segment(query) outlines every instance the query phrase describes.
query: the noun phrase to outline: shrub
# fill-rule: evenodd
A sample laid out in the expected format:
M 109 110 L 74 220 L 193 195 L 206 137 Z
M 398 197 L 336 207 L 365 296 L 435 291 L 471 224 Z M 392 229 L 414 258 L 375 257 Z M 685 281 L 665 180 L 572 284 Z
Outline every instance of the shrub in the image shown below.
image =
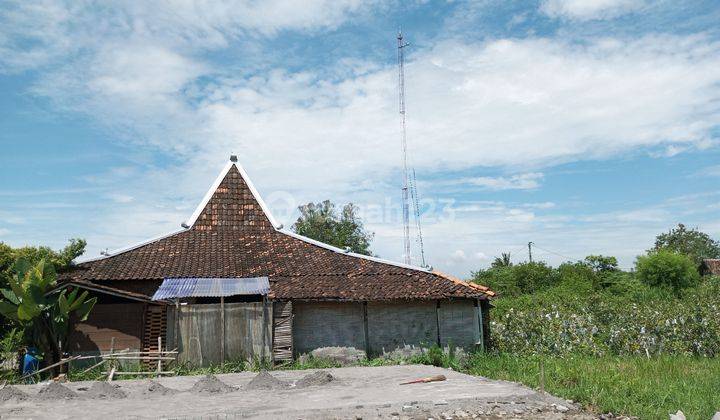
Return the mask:
M 685 255 L 665 250 L 658 250 L 660 251 L 650 253 L 645 256 L 638 256 L 636 263 L 637 275 L 640 280 L 647 285 L 655 287 L 659 286 L 664 287 L 669 287 L 676 291 L 695 285 L 699 282 L 700 276 L 692 259 Z
M 629 289 L 622 294 L 612 290 L 620 287 L 620 282 L 610 288 L 592 293 L 575 293 L 562 285 L 544 292 L 516 297 L 497 299 L 492 313 L 491 336 L 495 349 L 504 352 L 523 355 L 540 353 L 566 355 L 578 354 L 591 355 L 656 355 L 665 354 L 706 356 L 711 357 L 720 355 L 720 319 L 717 315 L 720 311 L 720 278 L 711 278 L 694 288 L 686 289 L 681 298 L 654 289 L 628 276 L 622 285 Z
M 559 271 L 542 262 L 527 262 L 511 266 L 495 267 L 486 270 L 482 270 L 473 274 L 473 281 L 486 285 L 505 296 L 516 296 L 544 290 L 555 285 L 559 282 L 560 278 Z

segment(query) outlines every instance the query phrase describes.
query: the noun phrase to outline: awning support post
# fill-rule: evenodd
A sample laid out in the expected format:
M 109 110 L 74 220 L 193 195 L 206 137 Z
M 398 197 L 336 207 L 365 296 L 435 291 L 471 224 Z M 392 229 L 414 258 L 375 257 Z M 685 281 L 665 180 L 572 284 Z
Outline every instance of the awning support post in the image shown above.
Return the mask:
M 225 311 L 224 298 L 222 295 L 220 298 L 220 311 L 221 327 L 220 338 L 221 342 L 220 351 L 220 356 L 221 366 L 225 367 L 224 366 L 225 360 Z

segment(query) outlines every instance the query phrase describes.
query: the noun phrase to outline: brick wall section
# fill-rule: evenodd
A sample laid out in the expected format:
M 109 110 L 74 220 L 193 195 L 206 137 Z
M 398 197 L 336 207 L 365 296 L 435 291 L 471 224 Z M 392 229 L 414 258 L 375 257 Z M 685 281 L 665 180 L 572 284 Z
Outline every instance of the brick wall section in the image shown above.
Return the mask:
M 470 300 L 442 300 L 440 306 L 439 317 L 440 321 L 441 341 L 442 346 L 462 347 L 468 351 L 474 349 L 480 338 L 480 330 L 478 314 L 474 301 Z
M 354 347 L 361 350 L 365 350 L 362 304 L 355 302 L 304 302 L 294 301 L 293 306 L 294 317 L 293 322 L 293 347 L 296 354 L 304 354 L 320 347 L 340 346 L 345 347 Z
M 368 325 L 369 341 L 371 354 L 381 354 L 385 351 L 391 351 L 396 348 L 406 345 L 417 346 L 430 346 L 437 343 L 436 301 L 410 301 L 408 302 L 368 302 Z

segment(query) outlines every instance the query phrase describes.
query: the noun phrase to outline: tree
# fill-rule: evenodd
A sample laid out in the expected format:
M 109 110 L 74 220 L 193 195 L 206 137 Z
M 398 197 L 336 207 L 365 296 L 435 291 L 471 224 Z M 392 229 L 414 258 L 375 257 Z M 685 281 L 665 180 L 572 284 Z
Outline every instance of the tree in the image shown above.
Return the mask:
M 372 232 L 366 232 L 362 221 L 357 214 L 357 207 L 351 203 L 344 206 L 338 216 L 334 204 L 327 199 L 321 203 L 309 203 L 298 207 L 301 214 L 291 228 L 297 233 L 336 247 L 348 249 L 353 252 L 366 255 L 371 255 L 370 244 L 374 236 Z
M 697 268 L 704 258 L 720 258 L 720 243 L 714 240 L 708 235 L 696 229 L 689 229 L 683 224 L 679 224 L 676 228 L 671 229 L 668 233 L 659 234 L 656 238 L 654 247 L 651 251 L 667 250 L 669 251 L 686 255 L 691 257 Z
M 610 272 L 618 270 L 618 263 L 616 258 L 612 256 L 594 255 L 590 255 L 584 258 L 584 264 L 588 265 L 594 272 L 599 273 L 603 273 Z
M 75 288 L 68 294 L 66 289 L 54 290 L 57 285 L 55 269 L 51 263 L 42 260 L 34 265 L 22 257 L 13 266 L 14 275 L 9 279 L 9 289 L 0 289 L 3 299 L 0 299 L 0 313 L 12 322 L 24 328 L 27 342 L 34 344 L 43 353 L 48 365 L 60 361 L 63 350 L 62 346 L 66 346 L 71 316 L 81 321 L 85 321 L 98 298 L 87 299 L 88 295 L 87 290 L 78 296 L 79 289 Z
M 495 257 L 494 261 L 491 263 L 491 267 L 495 268 L 500 267 L 508 267 L 512 266 L 511 258 L 511 254 L 509 253 L 501 253 L 501 257 Z
M 638 278 L 644 283 L 653 287 L 668 287 L 678 291 L 684 288 L 695 285 L 699 282 L 700 278 L 697 268 L 693 260 L 687 255 L 671 251 L 664 249 L 657 251 L 651 252 L 647 255 L 638 257 L 636 263 L 636 269 Z
M 9 287 L 8 282 L 13 275 L 13 266 L 20 258 L 24 259 L 31 264 L 35 264 L 42 260 L 49 262 L 54 266 L 55 270 L 60 272 L 68 268 L 73 260 L 84 253 L 86 241 L 82 239 L 71 239 L 68 245 L 58 251 L 56 251 L 46 246 L 41 246 L 37 247 L 29 246 L 14 248 L 4 243 L 0 242 L 0 289 Z M 0 333 L 4 334 L 11 327 L 3 317 L 0 321 Z
M 509 266 L 493 267 L 473 273 L 472 281 L 485 285 L 505 296 L 514 296 L 533 293 L 557 285 L 560 279 L 559 272 L 555 269 L 542 262 L 526 262 Z

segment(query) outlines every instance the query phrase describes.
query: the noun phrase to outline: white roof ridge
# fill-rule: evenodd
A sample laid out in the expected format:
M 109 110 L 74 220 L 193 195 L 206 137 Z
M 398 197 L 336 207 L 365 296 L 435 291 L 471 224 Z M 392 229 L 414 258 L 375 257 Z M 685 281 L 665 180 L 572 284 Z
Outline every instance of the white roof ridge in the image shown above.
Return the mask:
M 396 266 L 402 268 L 429 273 L 433 273 L 431 269 L 380 258 L 358 253 L 350 252 L 344 249 L 333 246 L 320 241 L 315 240 L 288 230 L 275 228 L 277 232 L 284 234 L 303 241 L 335 252 L 354 257 L 368 260 L 384 264 Z
M 322 248 L 346 255 L 371 261 L 396 266 L 402 268 L 429 273 L 432 273 L 432 269 L 428 268 L 420 267 L 348 251 L 307 237 L 284 229 L 282 224 L 278 223 L 273 216 L 269 208 L 262 198 L 242 166 L 238 163 L 232 160 L 226 164 L 188 220 L 182 224 L 183 228 L 125 247 L 110 251 L 101 256 L 88 259 L 77 262 L 78 264 L 100 260 L 118 255 L 186 231 L 188 230 L 195 224 L 215 192 L 233 166 L 237 168 L 241 176 L 255 199 L 259 204 L 263 212 L 277 232 L 284 234 Z

